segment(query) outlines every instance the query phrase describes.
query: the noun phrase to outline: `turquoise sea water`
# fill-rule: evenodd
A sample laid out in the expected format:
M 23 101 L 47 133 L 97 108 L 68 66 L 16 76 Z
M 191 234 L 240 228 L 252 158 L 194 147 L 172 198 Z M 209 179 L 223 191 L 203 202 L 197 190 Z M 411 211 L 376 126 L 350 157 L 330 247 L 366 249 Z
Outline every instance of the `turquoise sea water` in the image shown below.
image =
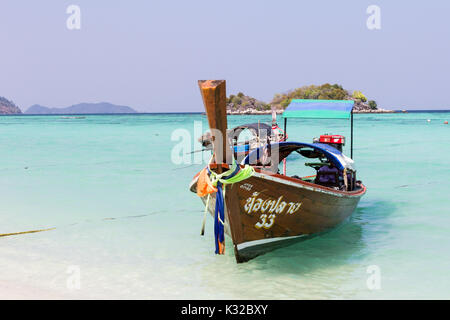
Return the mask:
M 204 207 L 196 196 L 187 190 L 194 174 L 202 168 L 203 164 L 173 163 L 172 151 L 180 141 L 170 139 L 183 132 L 195 151 L 200 147 L 194 134 L 194 120 L 207 130 L 206 117 L 200 114 L 146 115 L 89 115 L 84 119 L 63 119 L 58 116 L 0 116 L 0 234 L 55 227 L 52 231 L 0 238 L 0 284 L 7 283 L 21 290 L 30 290 L 38 298 L 48 293 L 67 298 L 222 299 L 349 299 L 450 298 L 450 186 L 450 127 L 443 124 L 450 112 L 366 115 L 355 115 L 354 157 L 360 178 L 369 188 L 351 219 L 330 233 L 259 257 L 245 264 L 236 264 L 229 239 L 225 256 L 214 256 L 213 223 L 208 216 L 205 237 L 199 236 Z M 326 132 L 349 136 L 349 122 L 344 120 L 288 120 L 289 140 L 311 142 L 312 138 Z M 271 116 L 229 116 L 229 126 L 258 121 L 269 122 Z M 71 265 L 79 267 L 81 289 L 68 289 L 67 282 Z M 376 265 L 380 272 L 380 289 L 370 290 L 367 285 L 370 267 Z M 288 174 L 296 168 L 288 166 Z

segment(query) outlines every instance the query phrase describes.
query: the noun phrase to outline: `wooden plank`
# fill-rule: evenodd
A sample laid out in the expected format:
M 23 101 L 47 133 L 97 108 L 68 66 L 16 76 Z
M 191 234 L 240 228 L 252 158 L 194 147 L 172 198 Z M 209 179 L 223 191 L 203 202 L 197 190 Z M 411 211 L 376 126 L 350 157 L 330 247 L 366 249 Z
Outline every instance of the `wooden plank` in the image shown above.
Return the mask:
M 227 137 L 227 125 L 226 102 L 226 84 L 225 80 L 200 80 L 198 81 L 211 132 L 215 157 L 215 162 L 219 164 L 225 163 L 232 164 L 232 152 L 231 152 Z

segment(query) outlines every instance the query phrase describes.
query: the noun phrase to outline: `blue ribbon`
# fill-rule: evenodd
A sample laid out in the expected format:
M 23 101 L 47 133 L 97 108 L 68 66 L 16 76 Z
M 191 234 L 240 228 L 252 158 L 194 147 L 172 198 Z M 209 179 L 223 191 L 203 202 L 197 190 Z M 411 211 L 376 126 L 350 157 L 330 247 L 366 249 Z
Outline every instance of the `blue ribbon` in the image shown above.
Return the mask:
M 219 181 L 217 184 L 217 190 L 216 197 L 214 225 L 215 243 L 215 247 L 216 249 L 214 253 L 219 254 L 219 242 L 222 243 L 224 242 L 224 225 L 219 221 L 218 216 L 224 223 L 225 221 L 224 208 L 224 203 L 222 187 L 222 183 Z
M 214 226 L 215 242 L 215 249 L 216 247 L 215 253 L 218 254 L 220 253 L 219 248 L 219 242 L 223 244 L 225 240 L 224 225 L 220 221 L 226 222 L 225 221 L 224 205 L 223 188 L 222 190 L 223 184 L 219 181 L 217 181 L 217 188 L 215 208 Z M 238 164 L 233 172 L 233 173 L 228 176 L 221 178 L 225 180 L 232 178 L 240 171 L 240 167 Z M 220 220 L 218 219 L 220 216 Z

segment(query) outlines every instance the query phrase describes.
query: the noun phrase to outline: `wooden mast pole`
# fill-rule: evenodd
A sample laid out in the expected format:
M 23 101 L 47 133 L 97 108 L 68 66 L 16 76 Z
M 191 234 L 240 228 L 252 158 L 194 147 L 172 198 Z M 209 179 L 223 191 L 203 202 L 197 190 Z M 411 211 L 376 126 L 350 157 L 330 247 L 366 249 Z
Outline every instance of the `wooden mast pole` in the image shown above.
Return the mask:
M 198 82 L 201 92 L 212 136 L 213 145 L 213 149 L 215 156 L 215 162 L 218 164 L 232 164 L 232 155 L 228 141 L 227 132 L 226 96 L 226 84 L 225 80 L 199 80 Z M 222 166 L 218 166 L 218 170 L 222 171 Z

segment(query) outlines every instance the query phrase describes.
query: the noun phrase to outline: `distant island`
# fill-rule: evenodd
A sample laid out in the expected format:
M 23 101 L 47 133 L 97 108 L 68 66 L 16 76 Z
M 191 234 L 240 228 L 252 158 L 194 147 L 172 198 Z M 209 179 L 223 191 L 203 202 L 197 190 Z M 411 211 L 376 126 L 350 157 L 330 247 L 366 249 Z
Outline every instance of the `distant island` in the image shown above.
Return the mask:
M 327 83 L 319 86 L 315 85 L 305 86 L 280 94 L 275 94 L 273 99 L 268 103 L 263 102 L 248 96 L 240 92 L 236 95 L 230 95 L 227 99 L 227 114 L 270 114 L 273 110 L 278 113 L 282 113 L 290 103 L 292 99 L 308 99 L 331 100 L 353 100 L 355 103 L 353 110 L 354 113 L 391 113 L 395 111 L 378 108 L 376 100 L 368 100 L 362 92 L 358 91 L 351 93 L 338 84 L 329 84 Z
M 0 97 L 0 114 L 22 114 L 22 112 L 19 107 L 18 107 L 11 101 L 3 97 Z
M 308 99 L 331 100 L 353 100 L 355 103 L 353 110 L 354 113 L 391 113 L 396 111 L 378 108 L 376 100 L 370 100 L 360 91 L 355 91 L 351 92 L 344 89 L 340 84 L 327 84 L 305 86 L 290 90 L 284 93 L 276 93 L 271 101 L 267 103 L 246 95 L 241 92 L 230 95 L 227 99 L 227 114 L 271 114 L 273 109 L 278 113 L 282 113 L 290 103 L 292 99 Z M 130 107 L 117 105 L 105 102 L 98 103 L 83 103 L 61 108 L 50 108 L 36 104 L 27 109 L 25 114 L 34 114 L 38 115 L 49 114 L 110 114 L 139 113 Z M 22 114 L 22 111 L 12 101 L 0 96 L 0 114 Z
M 137 113 L 137 111 L 127 106 L 120 106 L 105 102 L 99 103 L 82 103 L 63 108 L 51 108 L 39 105 L 34 105 L 27 109 L 26 114 L 110 114 L 133 113 Z

